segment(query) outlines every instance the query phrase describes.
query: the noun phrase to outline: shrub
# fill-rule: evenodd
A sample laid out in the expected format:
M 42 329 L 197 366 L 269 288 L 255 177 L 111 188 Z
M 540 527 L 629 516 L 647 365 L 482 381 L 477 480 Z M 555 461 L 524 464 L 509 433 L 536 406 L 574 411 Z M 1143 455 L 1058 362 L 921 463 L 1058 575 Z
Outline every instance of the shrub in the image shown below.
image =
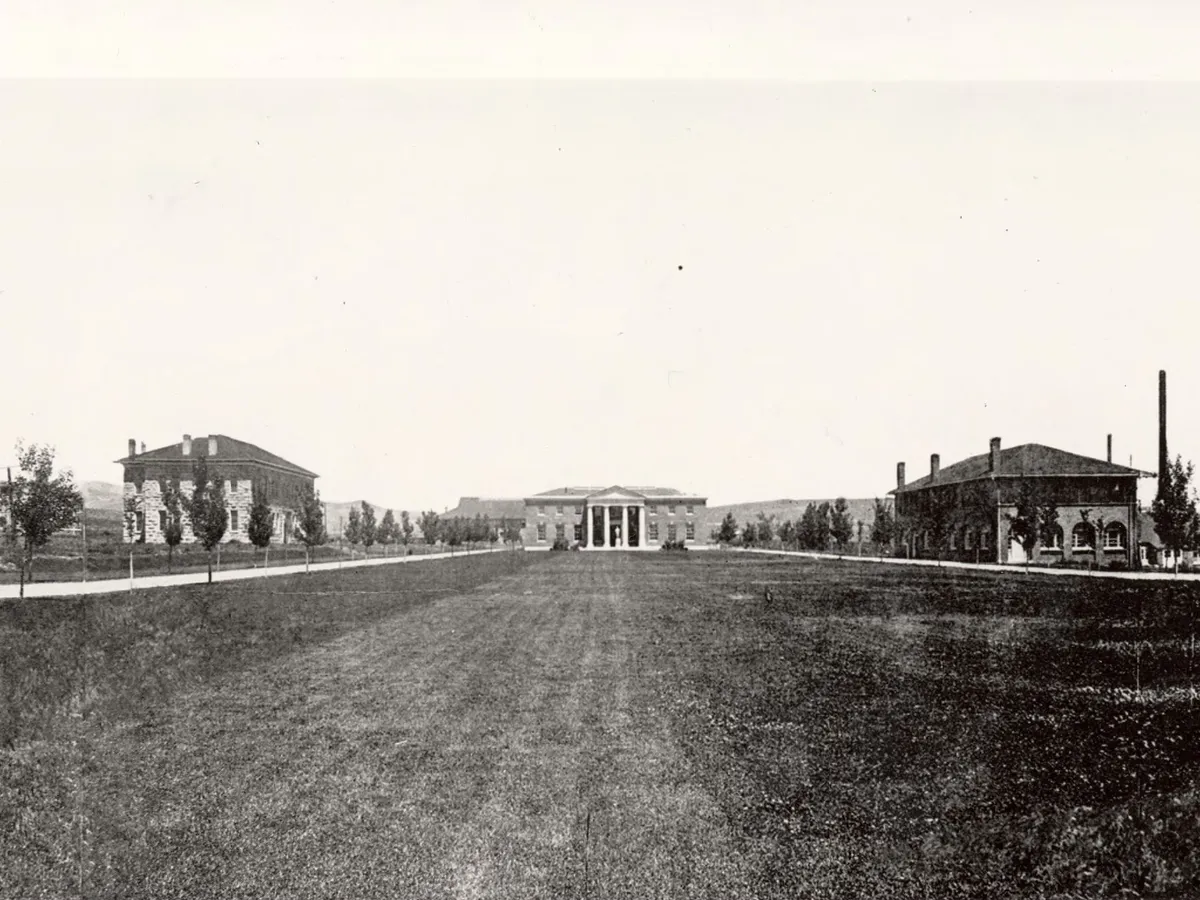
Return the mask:
M 686 552 L 688 549 L 684 541 L 680 540 L 672 541 L 669 540 L 662 543 L 660 549 L 664 551 L 679 552 Z
M 554 542 L 551 548 L 552 551 L 566 551 L 570 549 L 569 543 L 564 538 L 557 538 Z

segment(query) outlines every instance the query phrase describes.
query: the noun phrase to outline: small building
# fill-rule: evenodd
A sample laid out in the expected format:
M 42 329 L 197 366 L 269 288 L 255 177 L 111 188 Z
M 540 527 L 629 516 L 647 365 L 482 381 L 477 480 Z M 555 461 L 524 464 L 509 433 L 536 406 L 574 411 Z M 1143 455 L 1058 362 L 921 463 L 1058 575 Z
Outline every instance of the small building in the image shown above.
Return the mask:
M 125 542 L 164 543 L 168 512 L 163 498 L 169 485 L 175 485 L 185 497 L 190 497 L 193 489 L 193 468 L 198 458 L 206 461 L 209 479 L 222 482 L 229 515 L 225 541 L 246 541 L 254 486 L 263 487 L 274 518 L 274 541 L 288 543 L 301 496 L 306 489 L 314 489 L 316 474 L 253 444 L 223 435 L 211 435 L 194 439 L 186 433 L 181 442 L 147 451 L 143 443 L 140 453 L 134 440 L 130 438 L 127 456 L 115 462 L 124 468 L 123 490 L 126 506 L 134 517 L 134 535 L 124 528 Z M 195 538 L 185 511 L 181 516 L 183 542 L 190 544 Z
M 611 549 L 647 550 L 659 549 L 664 542 L 681 542 L 685 545 L 696 544 L 701 512 L 708 502 L 704 496 L 663 487 L 626 487 L 614 485 L 607 488 L 589 487 L 563 487 L 524 498 L 523 542 L 528 547 L 550 547 L 556 542 L 564 542 L 588 550 Z
M 939 454 L 932 454 L 929 474 L 909 484 L 905 480 L 905 463 L 898 463 L 896 488 L 891 492 L 908 556 L 978 562 L 1026 563 L 1025 547 L 1012 535 L 1012 517 L 1016 514 L 1018 497 L 1027 486 L 1034 486 L 1057 507 L 1057 526 L 1052 541 L 1037 543 L 1030 562 L 1090 561 L 1104 566 L 1119 563 L 1133 568 L 1139 559 L 1137 481 L 1151 474 L 1111 462 L 1111 437 L 1107 460 L 1096 459 L 1033 443 L 1002 450 L 1000 437 L 991 439 L 989 451 L 941 468 Z M 934 540 L 929 526 L 931 514 L 941 519 L 942 541 Z

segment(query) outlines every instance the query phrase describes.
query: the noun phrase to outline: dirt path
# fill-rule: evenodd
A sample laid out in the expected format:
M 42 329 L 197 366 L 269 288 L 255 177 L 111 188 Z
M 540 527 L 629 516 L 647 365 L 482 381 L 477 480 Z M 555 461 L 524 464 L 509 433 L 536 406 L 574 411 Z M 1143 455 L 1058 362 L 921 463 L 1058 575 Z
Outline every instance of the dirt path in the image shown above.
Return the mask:
M 526 571 L 395 617 L 378 626 L 180 698 L 170 714 L 155 724 L 109 737 L 91 804 L 108 817 L 88 868 L 94 896 L 278 897 L 714 897 L 748 896 L 743 869 L 718 808 L 689 775 L 686 762 L 670 738 L 657 674 L 643 663 L 644 630 L 637 625 L 631 598 L 638 565 L 623 555 L 550 554 Z

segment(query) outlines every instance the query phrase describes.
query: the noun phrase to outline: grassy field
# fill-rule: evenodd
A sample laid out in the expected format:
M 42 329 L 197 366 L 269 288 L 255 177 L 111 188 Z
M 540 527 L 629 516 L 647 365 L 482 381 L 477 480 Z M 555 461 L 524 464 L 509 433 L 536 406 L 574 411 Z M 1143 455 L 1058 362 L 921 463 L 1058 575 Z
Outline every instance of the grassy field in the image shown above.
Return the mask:
M 0 743 L 0 896 L 663 898 L 1188 896 L 1196 891 L 1200 837 L 1191 627 L 1198 595 L 1193 588 L 867 566 L 733 554 L 507 554 L 279 579 L 273 584 L 199 586 L 124 597 L 0 604 Z

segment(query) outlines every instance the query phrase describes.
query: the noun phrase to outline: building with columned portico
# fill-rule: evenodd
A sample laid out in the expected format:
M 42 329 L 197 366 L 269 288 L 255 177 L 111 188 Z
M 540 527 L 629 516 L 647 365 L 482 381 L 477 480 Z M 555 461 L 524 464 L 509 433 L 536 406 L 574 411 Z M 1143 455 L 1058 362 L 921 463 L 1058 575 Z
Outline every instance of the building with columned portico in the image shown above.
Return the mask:
M 657 549 L 667 542 L 681 542 L 688 545 L 704 540 L 699 534 L 700 510 L 706 506 L 706 497 L 670 488 L 614 485 L 606 488 L 590 487 L 563 487 L 524 498 L 525 524 L 522 535 L 525 546 L 550 548 L 557 540 L 588 550 L 612 549 L 647 550 Z

